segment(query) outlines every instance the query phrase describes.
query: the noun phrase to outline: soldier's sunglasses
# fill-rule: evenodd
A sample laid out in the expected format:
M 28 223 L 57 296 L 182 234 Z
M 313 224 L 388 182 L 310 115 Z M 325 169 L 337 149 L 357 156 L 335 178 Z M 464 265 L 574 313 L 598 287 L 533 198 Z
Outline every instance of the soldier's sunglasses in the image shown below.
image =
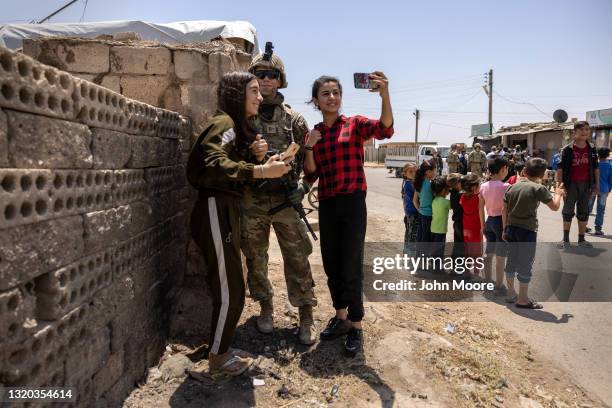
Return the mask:
M 255 71 L 254 75 L 259 79 L 263 79 L 266 77 L 273 80 L 275 79 L 279 79 L 281 73 L 277 70 L 258 70 L 260 71 Z

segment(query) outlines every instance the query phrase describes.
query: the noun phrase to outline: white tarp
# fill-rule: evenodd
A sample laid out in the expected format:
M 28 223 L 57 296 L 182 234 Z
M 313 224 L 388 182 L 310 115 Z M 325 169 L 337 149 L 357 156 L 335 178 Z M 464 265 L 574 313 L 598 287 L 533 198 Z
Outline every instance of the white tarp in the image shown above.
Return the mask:
M 62 36 L 68 36 L 92 38 L 102 34 L 113 34 L 132 31 L 138 33 L 143 40 L 151 40 L 170 45 L 198 42 L 205 42 L 220 36 L 224 38 L 241 38 L 254 45 L 253 52 L 260 53 L 255 28 L 251 23 L 244 21 L 202 21 L 185 21 L 162 24 L 150 23 L 142 21 L 120 21 L 81 23 L 41 24 L 8 24 L 0 25 L 0 45 L 12 49 L 22 48 L 22 39 L 27 38 Z

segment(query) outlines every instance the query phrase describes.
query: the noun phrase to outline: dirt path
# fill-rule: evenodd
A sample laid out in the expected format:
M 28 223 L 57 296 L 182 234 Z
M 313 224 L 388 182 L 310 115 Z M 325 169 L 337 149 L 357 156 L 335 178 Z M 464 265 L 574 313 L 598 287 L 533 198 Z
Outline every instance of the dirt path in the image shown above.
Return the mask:
M 342 340 L 316 344 L 310 348 L 297 344 L 295 334 L 297 327 L 297 312 L 288 303 L 278 247 L 274 244 L 270 253 L 270 276 L 276 289 L 275 306 L 275 333 L 261 336 L 255 329 L 254 317 L 258 312 L 258 306 L 248 299 L 236 337 L 236 346 L 262 356 L 253 372 L 235 379 L 214 381 L 204 377 L 199 381 L 185 376 L 169 380 L 153 379 L 134 391 L 125 402 L 124 407 L 321 407 L 325 406 L 344 407 L 598 407 L 607 405 L 580 387 L 568 373 L 540 352 L 531 348 L 521 339 L 469 303 L 366 303 L 364 356 L 347 360 L 342 353 Z M 317 244 L 311 259 L 319 302 L 315 315 L 318 328 L 323 328 L 332 310 Z M 389 236 L 402 236 L 403 225 L 371 210 L 366 241 L 388 241 Z M 187 354 L 197 365 L 192 369 L 205 373 L 207 364 L 200 351 L 184 345 L 173 345 L 166 358 L 173 354 Z M 452 335 L 444 328 L 451 322 L 457 329 Z M 253 386 L 261 379 L 265 385 Z

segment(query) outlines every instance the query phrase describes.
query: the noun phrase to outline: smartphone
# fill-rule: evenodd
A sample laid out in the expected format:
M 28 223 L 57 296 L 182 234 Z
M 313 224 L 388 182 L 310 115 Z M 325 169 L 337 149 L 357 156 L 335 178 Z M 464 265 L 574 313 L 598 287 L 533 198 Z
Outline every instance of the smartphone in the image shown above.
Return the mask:
M 360 89 L 376 89 L 377 87 L 378 86 L 371 82 L 369 77 L 370 73 L 354 73 L 354 84 L 355 88 Z
M 299 144 L 293 142 L 285 151 L 281 153 L 280 158 L 281 160 L 286 162 L 287 163 L 291 162 L 299 150 L 300 148 Z

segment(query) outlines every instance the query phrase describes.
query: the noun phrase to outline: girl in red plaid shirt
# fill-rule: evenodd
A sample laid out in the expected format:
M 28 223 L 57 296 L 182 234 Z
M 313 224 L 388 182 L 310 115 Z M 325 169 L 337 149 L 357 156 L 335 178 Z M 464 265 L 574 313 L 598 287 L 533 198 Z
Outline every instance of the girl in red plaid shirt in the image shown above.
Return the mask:
M 364 314 L 362 294 L 363 280 L 363 250 L 367 221 L 367 215 L 365 198 L 367 187 L 363 165 L 364 157 L 363 143 L 373 137 L 380 140 L 393 136 L 393 119 L 386 76 L 380 70 L 370 74 L 370 80 L 376 88 L 369 91 L 379 93 L 382 100 L 382 112 L 379 120 L 358 116 L 347 117 L 340 114 L 342 98 L 342 86 L 337 78 L 326 76 L 319 77 L 313 84 L 311 102 L 321 111 L 323 119 L 310 133 L 305 144 L 306 154 L 304 167 L 307 180 L 312 183 L 318 179 L 319 219 L 322 258 L 334 307 L 336 311 L 321 335 L 321 340 L 330 340 L 346 334 L 345 352 L 350 357 L 362 351 L 363 338 L 361 322 Z

